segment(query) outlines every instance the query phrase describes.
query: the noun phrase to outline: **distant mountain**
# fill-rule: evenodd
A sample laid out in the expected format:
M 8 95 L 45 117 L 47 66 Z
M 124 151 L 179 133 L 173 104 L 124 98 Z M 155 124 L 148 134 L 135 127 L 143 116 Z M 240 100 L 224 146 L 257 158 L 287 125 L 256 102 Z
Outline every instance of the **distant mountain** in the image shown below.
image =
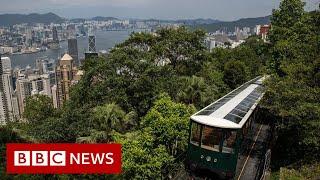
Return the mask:
M 119 20 L 116 18 L 112 17 L 108 17 L 96 16 L 98 17 L 94 17 L 90 20 L 98 21 L 102 21 L 115 20 Z
M 152 21 L 158 21 L 162 23 L 178 23 L 190 26 L 191 25 L 195 25 L 210 24 L 214 23 L 221 22 L 221 21 L 214 19 L 204 19 L 201 18 L 197 19 L 184 19 L 172 20 L 156 19 L 132 19 L 130 20 L 137 21 L 145 21 L 143 22 Z
M 244 27 L 248 27 L 252 28 L 256 26 L 255 25 L 259 24 L 263 25 L 264 24 L 269 24 L 270 22 L 270 17 L 272 16 L 264 16 L 266 17 L 249 18 L 245 18 L 234 21 L 226 22 L 227 21 L 222 22 L 218 22 L 210 24 L 206 24 L 191 26 L 189 27 L 195 28 L 199 28 L 207 30 L 209 32 L 213 32 L 215 31 L 224 29 L 225 30 L 232 31 L 237 27 L 243 28 Z
M 41 14 L 33 13 L 31 14 L 26 15 L 22 14 L 4 14 L 0 15 L 0 26 L 9 26 L 17 24 L 26 23 L 32 24 L 35 23 L 42 23 L 46 24 L 55 23 L 60 23 L 64 22 L 64 19 L 53 13 Z
M 118 18 L 112 17 L 108 17 L 96 16 L 98 17 L 88 18 L 78 18 L 70 19 L 69 21 L 73 23 L 77 23 L 84 22 L 87 20 L 102 21 L 115 20 L 119 20 Z
M 69 22 L 74 23 L 82 23 L 86 21 L 88 19 L 80 18 L 73 18 L 75 19 L 70 19 Z
M 221 22 L 221 21 L 214 19 L 204 19 L 201 18 L 197 19 L 189 19 L 181 20 L 177 20 L 174 22 L 181 23 L 182 23 L 186 25 L 201 25 L 208 24 L 212 24 L 216 23 Z

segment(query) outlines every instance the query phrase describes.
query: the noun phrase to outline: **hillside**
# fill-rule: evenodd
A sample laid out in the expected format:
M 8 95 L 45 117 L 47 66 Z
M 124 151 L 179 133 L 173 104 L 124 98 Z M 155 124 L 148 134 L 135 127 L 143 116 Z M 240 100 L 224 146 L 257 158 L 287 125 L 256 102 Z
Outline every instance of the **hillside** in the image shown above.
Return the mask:
M 206 24 L 200 25 L 192 26 L 192 28 L 200 28 L 206 30 L 210 32 L 213 32 L 220 29 L 225 29 L 229 31 L 233 31 L 235 27 L 240 27 L 240 28 L 244 27 L 248 27 L 252 28 L 256 26 L 254 25 L 261 24 L 269 24 L 270 22 L 270 16 L 264 16 L 266 17 L 249 18 L 245 18 L 234 21 L 226 22 L 228 21 L 214 23 L 210 24 Z
M 98 17 L 93 17 L 92 20 L 98 21 L 102 21 L 115 20 L 119 20 L 116 18 L 112 17 L 108 17 L 96 16 Z
M 22 14 L 4 14 L 0 15 L 0 26 L 9 26 L 17 24 L 26 23 L 32 24 L 35 23 L 42 23 L 46 24 L 55 23 L 60 23 L 64 22 L 64 19 L 53 13 L 41 14 L 33 13 L 31 14 L 26 15 Z
M 177 20 L 174 22 L 178 23 L 182 23 L 186 25 L 205 25 L 217 23 L 222 21 L 220 21 L 215 19 L 204 19 L 200 18 L 198 19 L 191 19 Z

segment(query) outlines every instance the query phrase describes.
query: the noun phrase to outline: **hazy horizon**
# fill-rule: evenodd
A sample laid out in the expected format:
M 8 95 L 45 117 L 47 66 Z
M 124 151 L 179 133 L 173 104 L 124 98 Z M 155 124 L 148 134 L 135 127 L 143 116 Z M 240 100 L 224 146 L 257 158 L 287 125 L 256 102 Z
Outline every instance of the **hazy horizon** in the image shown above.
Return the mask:
M 196 19 L 200 18 L 209 19 L 207 18 L 228 21 L 236 20 L 241 18 L 260 17 L 266 16 L 271 14 L 273 9 L 278 7 L 280 0 L 264 1 L 266 0 L 231 0 L 227 1 L 223 0 L 89 0 L 35 0 L 0 0 L 0 14 L 17 14 L 44 13 L 51 12 L 68 19 L 75 18 L 88 18 L 97 16 L 138 19 L 164 19 L 168 20 L 185 19 Z M 306 10 L 312 10 L 316 9 L 319 0 L 307 0 Z

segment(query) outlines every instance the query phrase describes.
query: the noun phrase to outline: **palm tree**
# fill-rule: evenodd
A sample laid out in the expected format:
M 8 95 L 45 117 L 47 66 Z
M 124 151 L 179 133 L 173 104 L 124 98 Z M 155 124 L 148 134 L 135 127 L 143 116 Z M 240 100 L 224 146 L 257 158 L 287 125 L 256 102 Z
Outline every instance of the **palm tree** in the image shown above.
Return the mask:
M 185 85 L 185 86 L 178 94 L 178 100 L 188 104 L 197 104 L 197 105 L 201 103 L 205 97 L 203 96 L 206 89 L 206 85 L 204 79 L 201 77 L 194 76 L 190 77 L 184 77 Z
M 93 118 L 95 126 L 91 131 L 89 136 L 85 137 L 81 137 L 77 138 L 77 142 L 83 143 L 84 142 L 89 143 L 102 142 L 106 141 L 108 142 L 112 140 L 111 135 L 112 131 L 122 132 L 126 131 L 129 127 L 134 125 L 135 121 L 134 122 L 136 115 L 134 112 L 125 113 L 119 106 L 114 103 L 110 103 L 112 104 L 107 104 L 100 106 L 95 107 L 93 111 Z

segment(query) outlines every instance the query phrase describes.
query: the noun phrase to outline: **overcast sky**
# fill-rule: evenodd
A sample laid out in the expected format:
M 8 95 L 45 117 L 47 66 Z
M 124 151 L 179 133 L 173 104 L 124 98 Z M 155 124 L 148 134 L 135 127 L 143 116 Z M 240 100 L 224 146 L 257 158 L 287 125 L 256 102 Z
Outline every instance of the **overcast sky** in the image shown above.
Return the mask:
M 0 0 L 0 14 L 7 13 L 19 13 L 24 14 L 36 12 L 37 13 L 41 13 L 54 12 L 60 16 L 68 18 L 102 16 L 110 16 L 122 18 L 147 18 L 170 19 L 204 18 L 210 18 L 222 20 L 233 20 L 248 17 L 254 17 L 270 15 L 272 10 L 273 9 L 278 7 L 280 0 Z M 320 0 L 307 0 L 307 10 L 314 10 L 318 5 Z

